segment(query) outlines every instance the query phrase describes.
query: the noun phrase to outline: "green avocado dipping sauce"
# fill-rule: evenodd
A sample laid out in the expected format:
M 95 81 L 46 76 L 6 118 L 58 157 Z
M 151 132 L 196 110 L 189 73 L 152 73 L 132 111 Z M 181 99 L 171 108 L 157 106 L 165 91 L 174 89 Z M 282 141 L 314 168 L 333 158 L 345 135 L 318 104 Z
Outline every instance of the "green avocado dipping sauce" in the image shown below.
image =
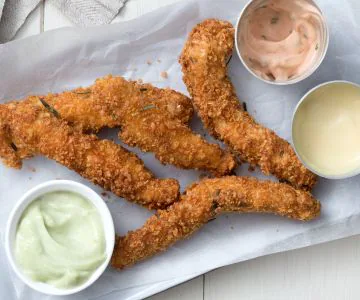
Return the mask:
M 95 206 L 89 201 L 76 193 L 64 191 L 45 193 L 33 201 L 23 213 L 17 228 L 15 243 L 15 257 L 17 262 L 25 275 L 35 281 L 46 283 L 59 288 L 66 289 L 75 287 L 85 282 L 106 259 L 106 243 L 101 218 Z

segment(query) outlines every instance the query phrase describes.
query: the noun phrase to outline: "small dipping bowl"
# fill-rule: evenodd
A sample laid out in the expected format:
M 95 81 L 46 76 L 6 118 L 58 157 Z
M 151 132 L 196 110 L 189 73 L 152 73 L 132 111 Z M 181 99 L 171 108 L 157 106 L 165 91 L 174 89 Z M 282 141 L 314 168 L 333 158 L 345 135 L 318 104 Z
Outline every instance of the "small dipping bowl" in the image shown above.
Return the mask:
M 292 139 L 296 154 L 306 167 L 319 176 L 330 179 L 342 179 L 354 176 L 360 174 L 360 117 L 360 85 L 346 81 L 332 81 L 318 85 L 305 94 L 296 107 L 293 115 L 292 124 Z
M 252 0 L 245 5 L 238 18 L 235 31 L 235 45 L 237 53 L 244 67 L 254 76 L 264 82 L 275 85 L 288 85 L 297 83 L 307 78 L 315 72 L 321 64 L 324 59 L 328 49 L 329 43 L 329 30 L 323 14 L 318 6 L 311 0 L 300 0 L 305 1 L 314 8 L 316 9 L 321 18 L 320 25 L 320 32 L 319 43 L 314 46 L 316 51 L 308 66 L 298 74 L 290 77 L 285 80 L 275 79 L 275 77 L 271 74 L 265 76 L 260 74 L 251 64 L 256 64 L 259 66 L 263 63 L 256 60 L 252 62 L 250 56 L 247 60 L 244 51 L 246 41 L 242 41 L 241 34 L 242 30 L 247 26 L 245 22 L 251 13 L 260 8 L 266 8 L 270 2 L 278 2 L 279 0 Z M 259 25 L 261 30 L 268 28 L 268 26 L 275 26 L 277 21 L 280 25 L 279 17 L 269 18 L 267 26 Z M 259 43 L 269 43 L 270 39 L 264 34 L 258 37 Z M 289 39 L 285 34 L 284 40 L 291 41 L 293 44 L 298 42 L 296 38 Z M 272 48 L 268 51 L 273 51 L 277 46 L 275 41 L 270 47 Z M 281 0 L 283 4 L 286 1 L 291 4 L 291 0 Z M 250 46 L 249 47 L 254 53 L 257 50 Z M 302 38 L 309 39 L 304 33 Z M 266 56 L 261 54 L 260 59 Z M 292 31 L 285 33 L 291 35 Z M 278 55 L 281 59 L 284 55 Z
M 95 191 L 84 185 L 73 181 L 65 180 L 53 180 L 38 185 L 25 193 L 17 203 L 10 214 L 7 224 L 5 236 L 5 248 L 7 256 L 11 266 L 17 275 L 26 285 L 39 292 L 50 295 L 70 295 L 81 291 L 93 284 L 104 272 L 110 261 L 114 247 L 115 241 L 115 232 L 113 220 L 109 210 L 103 200 Z M 23 274 L 21 268 L 16 261 L 14 251 L 17 228 L 20 220 L 26 208 L 35 200 L 42 195 L 52 192 L 61 192 L 59 191 L 72 192 L 78 194 L 83 197 L 95 206 L 100 216 L 104 230 L 106 259 L 92 274 L 85 282 L 75 287 L 67 289 L 61 289 L 45 283 L 35 281 Z

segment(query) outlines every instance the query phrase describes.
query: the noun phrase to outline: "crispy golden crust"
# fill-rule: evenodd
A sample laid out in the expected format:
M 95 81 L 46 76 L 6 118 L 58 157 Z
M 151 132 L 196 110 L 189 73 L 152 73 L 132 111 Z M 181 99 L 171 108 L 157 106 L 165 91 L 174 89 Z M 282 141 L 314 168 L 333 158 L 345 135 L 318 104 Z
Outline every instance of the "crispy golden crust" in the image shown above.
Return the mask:
M 213 19 L 208 19 L 198 25 L 193 29 L 183 50 L 180 59 L 184 75 L 183 79 L 192 97 L 196 108 L 205 125 L 212 135 L 220 139 L 236 151 L 243 160 L 260 167 L 265 174 L 273 174 L 283 181 L 288 182 L 294 186 L 310 191 L 316 182 L 316 176 L 304 167 L 297 157 L 289 143 L 279 137 L 272 131 L 256 123 L 248 113 L 244 111 L 237 97 L 233 86 L 227 75 L 226 63 L 233 50 L 234 40 L 234 30 L 230 23 Z
M 160 211 L 155 215 L 148 219 L 142 228 L 128 233 L 125 237 L 117 237 L 112 259 L 112 266 L 120 269 L 131 265 L 165 250 L 176 242 L 189 236 L 202 226 L 222 212 L 263 213 L 272 213 L 298 220 L 307 221 L 317 217 L 320 212 L 320 203 L 307 192 L 295 189 L 289 185 L 267 181 L 260 181 L 254 178 L 232 176 L 214 179 L 206 179 L 190 186 L 180 200 L 165 210 Z
M 183 95 L 169 89 L 159 89 L 147 84 L 140 84 L 126 80 L 120 77 L 113 77 L 110 76 L 96 80 L 95 84 L 85 89 L 79 89 L 59 94 L 50 94 L 41 98 L 59 112 L 60 116 L 76 127 L 84 131 L 97 131 L 103 127 L 112 127 L 121 126 L 121 131 L 119 135 L 120 139 L 131 146 L 138 147 L 143 151 L 154 152 L 157 158 L 164 164 L 172 164 L 183 169 L 198 169 L 210 172 L 216 176 L 231 174 L 236 166 L 236 162 L 233 156 L 228 152 L 223 150 L 217 145 L 209 143 L 199 135 L 192 132 L 187 123 L 193 112 L 190 100 Z M 30 97 L 26 101 L 35 101 Z
M 6 130 L 0 131 L 0 154 L 6 164 L 13 167 L 20 167 L 22 158 L 31 155 L 43 155 L 77 172 L 84 177 L 121 197 L 125 198 L 149 208 L 164 208 L 177 200 L 179 193 L 179 183 L 174 179 L 156 179 L 144 166 L 142 162 L 137 156 L 118 145 L 108 140 L 99 140 L 95 135 L 85 135 L 48 111 L 40 102 L 34 100 L 19 103 L 13 102 L 6 105 L 0 105 L 0 122 L 2 130 L 6 125 Z
M 7 126 L 3 124 L 1 124 L 1 119 L 0 122 L 0 157 L 3 158 L 5 164 L 10 167 L 18 169 L 21 168 L 21 160 L 16 153 L 14 144 L 12 144 L 10 137 L 9 131 Z
M 117 77 L 107 76 L 107 77 L 96 80 L 95 84 L 86 88 L 81 88 L 57 94 L 49 94 L 42 98 L 59 112 L 63 118 L 70 122 L 75 126 L 84 131 L 98 132 L 102 127 L 108 127 L 112 128 L 124 125 L 123 119 L 133 108 L 137 109 L 138 114 L 130 117 L 137 120 L 142 110 L 147 110 L 153 107 L 162 114 L 179 121 L 184 124 L 187 124 L 193 115 L 193 107 L 189 98 L 171 89 L 163 89 L 157 88 L 149 84 L 141 84 L 135 81 L 128 81 L 121 77 Z M 103 97 L 107 97 L 106 106 Z

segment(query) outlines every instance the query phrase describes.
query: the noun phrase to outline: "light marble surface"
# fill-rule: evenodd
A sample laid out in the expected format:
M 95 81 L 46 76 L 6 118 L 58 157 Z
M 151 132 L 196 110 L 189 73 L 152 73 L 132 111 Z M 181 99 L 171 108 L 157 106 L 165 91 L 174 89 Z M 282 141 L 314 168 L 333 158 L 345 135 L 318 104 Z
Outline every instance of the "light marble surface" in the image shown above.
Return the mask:
M 216 270 L 175 287 L 152 297 L 151 300 L 161 300 L 165 299 L 180 300 L 190 299 L 197 300 L 238 299 L 255 300 L 259 299 L 274 300 L 320 300 L 324 299 L 329 300 L 353 300 L 360 299 L 360 286 L 358 282 L 360 273 L 357 269 L 360 264 L 360 235 L 350 238 L 303 249 L 282 253 L 260 258 L 226 267 Z M 36 10 L 30 15 L 22 29 L 17 34 L 16 38 L 22 38 L 45 31 L 66 26 L 72 26 L 71 22 L 49 3 L 42 2 Z M 129 0 L 125 7 L 113 22 L 119 22 L 137 17 L 158 8 L 181 0 Z

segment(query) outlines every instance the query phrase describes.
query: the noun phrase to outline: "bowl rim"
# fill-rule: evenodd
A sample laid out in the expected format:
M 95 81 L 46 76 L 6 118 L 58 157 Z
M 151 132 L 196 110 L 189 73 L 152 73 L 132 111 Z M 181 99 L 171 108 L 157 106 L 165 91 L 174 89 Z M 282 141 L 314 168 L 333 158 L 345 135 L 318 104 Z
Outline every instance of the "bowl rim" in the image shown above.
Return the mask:
M 286 81 L 275 81 L 267 80 L 263 78 L 254 72 L 246 63 L 241 54 L 239 45 L 238 41 L 238 37 L 240 22 L 245 12 L 252 3 L 259 0 L 249 0 L 240 13 L 237 19 L 235 30 L 235 46 L 237 54 L 241 62 L 247 71 L 253 75 L 256 78 L 264 82 L 272 85 L 281 86 L 290 85 L 298 83 L 310 77 L 320 66 L 324 60 L 328 51 L 329 46 L 329 42 L 330 36 L 328 23 L 324 14 L 320 7 L 316 4 L 315 0 L 307 0 L 312 2 L 316 7 L 319 11 L 322 17 L 323 21 L 325 42 L 324 48 L 322 53 L 318 61 L 313 65 L 311 69 L 300 76 L 290 80 Z
M 324 178 L 333 180 L 350 178 L 360 174 L 360 166 L 359 166 L 353 170 L 343 174 L 338 175 L 324 174 L 314 168 L 307 163 L 302 157 L 297 149 L 296 143 L 294 141 L 294 122 L 296 114 L 302 104 L 308 97 L 311 94 L 322 87 L 334 84 L 345 84 L 350 85 L 356 87 L 360 90 L 360 84 L 345 80 L 334 80 L 330 81 L 327 81 L 315 86 L 307 92 L 305 94 L 300 100 L 297 104 L 294 110 L 292 115 L 291 130 L 292 144 L 295 152 L 300 161 L 311 171 L 317 175 Z
M 109 209 L 99 194 L 89 187 L 81 183 L 69 180 L 50 180 L 37 185 L 26 192 L 17 202 L 11 211 L 8 217 L 5 234 L 5 247 L 6 255 L 11 266 L 16 275 L 28 286 L 35 290 L 44 294 L 60 296 L 74 294 L 79 292 L 85 289 L 91 285 L 103 274 L 110 262 L 115 243 L 115 229 L 113 220 Z M 13 251 L 13 243 L 19 221 L 25 209 L 35 200 L 41 195 L 57 191 L 67 191 L 77 193 L 92 203 L 96 208 L 101 218 L 104 231 L 104 235 L 106 244 L 106 252 L 107 256 L 105 260 L 92 274 L 85 282 L 78 286 L 68 289 L 60 289 L 45 283 L 34 281 L 23 273 L 17 263 Z

